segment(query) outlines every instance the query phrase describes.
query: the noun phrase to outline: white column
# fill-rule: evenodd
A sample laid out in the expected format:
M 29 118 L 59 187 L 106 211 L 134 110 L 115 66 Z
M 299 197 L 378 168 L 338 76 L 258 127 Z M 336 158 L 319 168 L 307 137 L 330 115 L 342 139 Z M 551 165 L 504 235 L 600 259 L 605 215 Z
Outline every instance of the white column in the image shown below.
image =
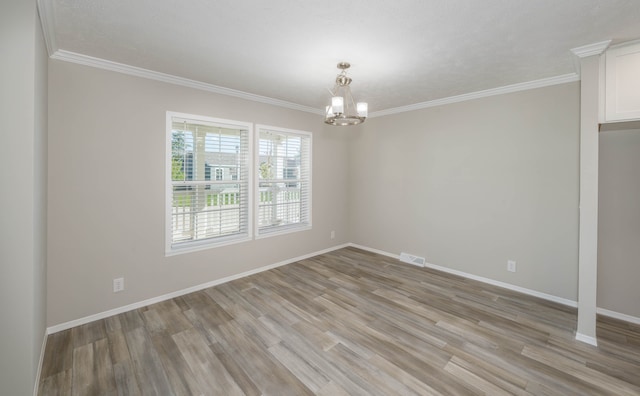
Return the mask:
M 576 339 L 597 346 L 596 329 L 597 264 L 598 224 L 598 169 L 599 119 L 600 55 L 608 47 L 609 41 L 573 49 L 572 52 L 580 58 L 581 87 L 580 108 L 580 153 L 579 256 L 578 293 L 578 321 L 576 335 Z

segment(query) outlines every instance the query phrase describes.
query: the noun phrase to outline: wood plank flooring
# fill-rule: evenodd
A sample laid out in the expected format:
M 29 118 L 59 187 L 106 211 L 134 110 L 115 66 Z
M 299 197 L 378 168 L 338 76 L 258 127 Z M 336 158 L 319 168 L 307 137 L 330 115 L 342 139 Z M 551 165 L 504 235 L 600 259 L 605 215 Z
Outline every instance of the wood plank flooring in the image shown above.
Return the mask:
M 404 264 L 390 258 L 352 248 L 346 248 L 48 336 L 39 390 L 40 395 L 499 395 L 640 395 L 640 326 L 599 317 L 598 329 L 599 348 L 575 341 L 576 313 L 575 309 L 448 274 Z

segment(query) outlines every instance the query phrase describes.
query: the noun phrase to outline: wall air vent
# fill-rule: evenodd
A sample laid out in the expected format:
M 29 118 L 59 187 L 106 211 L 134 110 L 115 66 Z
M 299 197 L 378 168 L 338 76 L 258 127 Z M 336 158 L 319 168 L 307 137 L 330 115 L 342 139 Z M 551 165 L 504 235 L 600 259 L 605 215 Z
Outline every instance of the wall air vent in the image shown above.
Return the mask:
M 422 267 L 425 267 L 425 258 L 413 255 L 403 252 L 400 254 L 399 260 L 406 263 Z

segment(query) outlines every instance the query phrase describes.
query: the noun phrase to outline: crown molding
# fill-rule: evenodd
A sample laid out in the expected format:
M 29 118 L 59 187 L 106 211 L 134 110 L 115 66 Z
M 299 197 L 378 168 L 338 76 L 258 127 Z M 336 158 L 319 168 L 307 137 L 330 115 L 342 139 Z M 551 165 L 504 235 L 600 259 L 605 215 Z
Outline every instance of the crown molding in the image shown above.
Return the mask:
M 612 40 L 605 40 L 605 41 L 594 43 L 579 47 L 573 48 L 570 51 L 575 55 L 580 58 L 589 57 L 589 56 L 598 55 L 602 54 L 609 46 Z
M 572 82 L 581 80 L 576 72 L 564 75 L 505 86 L 496 88 L 464 94 L 410 105 L 373 112 L 369 115 L 370 118 L 395 114 L 427 108 L 460 102 L 498 95 L 533 89 Z
M 53 6 L 50 0 L 37 0 L 37 8 L 39 15 L 40 21 L 47 50 L 49 56 L 52 56 L 58 49 L 55 36 L 55 20 Z
M 576 70 L 577 74 L 581 74 L 581 64 L 580 59 L 588 57 L 593 56 L 601 55 L 609 46 L 612 40 L 603 41 L 579 47 L 574 48 L 570 50 L 575 56 L 574 59 L 574 63 Z
M 50 57 L 54 59 L 102 69 L 139 77 L 214 93 L 272 105 L 319 115 L 324 115 L 324 110 L 277 99 L 249 93 L 172 75 L 89 56 L 64 50 L 56 50 Z M 368 115 L 372 118 L 400 113 L 449 104 L 498 95 L 555 85 L 572 82 L 579 81 L 580 77 L 576 72 L 564 75 L 480 91 L 404 106 L 373 112 Z M 43 31 L 45 23 L 52 23 L 50 16 L 43 24 Z M 38 0 L 38 3 L 46 4 L 49 0 Z M 53 44 L 56 42 L 52 39 L 46 43 L 49 49 L 49 43 Z M 41 20 L 46 19 L 41 14 Z M 49 34 L 50 39 L 54 36 Z
M 619 42 L 613 45 L 611 45 L 606 49 L 611 49 L 629 46 L 630 45 L 635 45 L 640 44 L 640 39 L 635 39 L 637 40 L 625 41 L 623 42 Z
M 286 108 L 320 115 L 325 113 L 322 110 L 281 100 L 214 85 L 172 75 L 137 67 L 63 50 L 57 50 L 51 57 L 52 59 L 59 60 L 102 69 L 134 76 L 186 87 L 239 98 L 251 101 L 263 103 Z

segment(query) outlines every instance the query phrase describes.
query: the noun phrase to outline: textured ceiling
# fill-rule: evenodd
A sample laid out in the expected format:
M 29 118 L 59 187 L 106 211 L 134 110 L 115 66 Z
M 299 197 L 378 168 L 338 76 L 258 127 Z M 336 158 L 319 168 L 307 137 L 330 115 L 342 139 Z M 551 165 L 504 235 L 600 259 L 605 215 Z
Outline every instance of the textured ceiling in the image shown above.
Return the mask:
M 351 62 L 352 89 L 356 99 L 369 102 L 370 111 L 379 111 L 519 83 L 555 77 L 575 72 L 575 64 L 570 49 L 610 39 L 615 43 L 640 38 L 640 1 L 606 0 L 347 0 L 340 1 L 261 0 L 40 0 L 50 22 L 48 32 L 56 50 L 68 51 L 319 109 L 327 103 L 339 61 Z

